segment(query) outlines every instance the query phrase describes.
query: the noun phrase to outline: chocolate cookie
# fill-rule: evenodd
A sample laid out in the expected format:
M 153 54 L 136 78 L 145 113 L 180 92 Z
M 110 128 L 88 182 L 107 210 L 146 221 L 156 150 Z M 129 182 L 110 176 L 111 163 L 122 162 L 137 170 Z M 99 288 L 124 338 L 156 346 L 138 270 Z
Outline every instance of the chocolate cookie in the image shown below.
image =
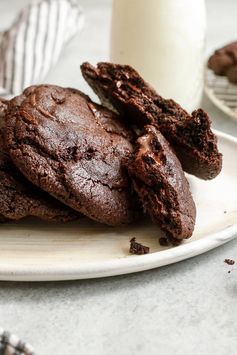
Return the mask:
M 124 120 L 130 120 L 130 122 L 141 128 L 146 124 L 150 124 L 158 128 L 173 147 L 185 171 L 198 177 L 204 179 L 211 179 L 218 175 L 221 170 L 222 164 L 222 156 L 218 151 L 217 144 L 217 140 L 214 134 L 211 130 L 211 122 L 207 114 L 201 109 L 194 111 L 191 116 L 175 102 L 172 100 L 167 100 L 158 95 L 140 76 L 134 69 L 126 65 L 119 65 L 108 63 L 99 63 L 96 68 L 88 63 L 84 63 L 81 67 L 83 76 L 104 104 L 114 108 L 124 116 Z
M 85 94 L 73 89 L 66 89 L 55 86 L 43 85 L 29 88 L 19 97 L 10 104 L 17 106 L 17 110 L 9 112 L 7 116 L 7 129 L 6 140 L 11 157 L 14 163 L 30 181 L 74 209 L 97 221 L 110 225 L 120 225 L 129 223 L 133 218 L 133 199 L 126 170 L 123 166 L 123 160 L 129 157 L 132 152 L 132 146 L 130 142 L 130 133 L 120 124 L 117 115 L 91 101 Z
M 4 128 L 0 128 L 0 133 L 0 222 L 5 222 L 9 220 L 17 220 L 29 216 L 35 216 L 47 221 L 58 222 L 65 222 L 79 218 L 79 214 L 56 200 L 28 182 L 25 178 L 16 168 L 11 161 L 10 157 L 6 152 L 3 141 Z
M 129 174 L 132 179 L 134 188 L 139 196 L 145 211 L 147 211 L 153 220 L 165 233 L 168 240 L 174 244 L 183 239 L 191 237 L 195 225 L 196 211 L 195 205 L 190 192 L 188 182 L 184 174 L 180 163 L 169 144 L 160 132 L 154 126 L 146 126 L 143 135 L 137 139 L 136 148 L 133 156 L 128 165 Z
M 227 76 L 230 82 L 237 83 L 237 42 L 233 42 L 215 51 L 213 55 L 209 58 L 208 63 L 208 67 L 213 70 L 216 75 Z

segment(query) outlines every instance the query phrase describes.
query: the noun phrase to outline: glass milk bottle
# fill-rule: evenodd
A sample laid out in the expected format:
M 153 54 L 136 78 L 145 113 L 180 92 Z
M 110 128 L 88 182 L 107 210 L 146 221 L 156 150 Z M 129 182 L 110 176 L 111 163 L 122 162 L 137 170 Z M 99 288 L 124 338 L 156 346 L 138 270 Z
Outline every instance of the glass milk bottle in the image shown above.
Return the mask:
M 203 88 L 204 52 L 206 21 L 205 0 L 113 0 L 113 6 L 111 36 L 111 62 L 122 64 L 129 64 L 139 71 L 146 81 L 150 83 L 157 91 L 158 93 L 166 98 L 173 98 L 190 112 L 199 106 L 201 101 Z

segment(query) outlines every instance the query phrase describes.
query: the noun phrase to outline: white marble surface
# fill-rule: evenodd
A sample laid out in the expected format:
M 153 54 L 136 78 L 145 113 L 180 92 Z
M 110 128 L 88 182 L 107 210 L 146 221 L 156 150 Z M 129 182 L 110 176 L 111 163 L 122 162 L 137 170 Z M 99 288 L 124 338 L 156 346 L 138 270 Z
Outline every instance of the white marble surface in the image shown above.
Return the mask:
M 228 244 L 201 256 L 173 265 L 142 273 L 106 279 L 70 282 L 31 284 L 0 282 L 0 327 L 4 327 L 29 341 L 36 349 L 37 354 L 46 355 L 67 355 L 71 354 L 90 355 L 153 355 L 157 354 L 204 355 L 208 354 L 223 355 L 236 354 L 237 344 L 237 268 L 228 266 L 222 261 L 226 258 L 237 258 L 237 239 Z M 70 43 L 60 61 L 47 78 L 48 82 L 79 87 L 89 93 L 88 87 L 83 83 L 79 70 L 80 63 L 86 59 L 94 63 L 108 58 L 108 41 L 110 10 L 110 0 L 83 0 L 88 20 L 84 32 Z M 236 0 L 207 0 L 208 20 L 207 54 L 218 45 L 237 37 L 237 24 L 236 20 L 237 6 Z M 237 135 L 237 124 L 232 122 L 205 98 L 204 106 L 211 114 L 215 128 Z M 27 0 L 0 0 L 0 27 L 5 28 L 15 13 Z

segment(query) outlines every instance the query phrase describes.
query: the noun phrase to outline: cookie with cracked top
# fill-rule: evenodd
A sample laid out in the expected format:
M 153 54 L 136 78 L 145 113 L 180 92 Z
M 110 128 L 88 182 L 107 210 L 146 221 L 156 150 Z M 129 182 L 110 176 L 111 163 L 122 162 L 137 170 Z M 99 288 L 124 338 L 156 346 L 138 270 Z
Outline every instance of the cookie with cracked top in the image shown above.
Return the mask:
M 82 73 L 85 79 L 100 98 L 102 103 L 116 110 L 122 114 L 125 120 L 141 128 L 148 124 L 155 125 L 170 143 L 174 149 L 185 171 L 198 177 L 204 179 L 211 179 L 217 176 L 221 170 L 222 166 L 222 155 L 218 152 L 217 139 L 211 128 L 211 121 L 207 114 L 201 109 L 196 110 L 190 115 L 175 102 L 172 100 L 167 100 L 158 95 L 153 88 L 149 86 L 133 68 L 127 65 L 120 65 L 109 63 L 99 63 L 96 68 L 88 63 L 84 63 L 81 67 Z
M 88 96 L 75 89 L 67 89 L 51 85 L 32 86 L 25 90 L 23 94 L 13 100 L 11 104 L 13 108 L 8 112 L 7 121 L 6 141 L 10 155 L 14 163 L 29 180 L 33 183 L 72 208 L 99 222 L 111 225 L 122 225 L 131 222 L 134 216 L 133 203 L 134 199 L 131 195 L 131 189 L 128 176 L 123 164 L 123 160 L 129 157 L 133 149 L 130 142 L 131 134 L 119 121 L 117 115 L 91 101 Z
M 146 126 L 143 135 L 137 139 L 135 151 L 129 162 L 128 167 L 129 174 L 132 180 L 134 188 L 140 199 L 144 209 L 165 233 L 168 241 L 175 245 L 182 240 L 191 237 L 194 229 L 196 214 L 196 208 L 189 188 L 189 184 L 185 176 L 180 163 L 167 140 L 163 136 L 154 126 Z
M 34 216 L 47 221 L 54 222 L 66 222 L 77 219 L 79 218 L 79 214 L 65 205 L 55 199 L 43 191 L 31 184 L 18 170 L 13 164 L 5 149 L 3 136 L 4 134 L 4 130 L 3 126 L 0 130 L 0 221 L 1 223 L 13 220 L 18 220 L 28 216 Z

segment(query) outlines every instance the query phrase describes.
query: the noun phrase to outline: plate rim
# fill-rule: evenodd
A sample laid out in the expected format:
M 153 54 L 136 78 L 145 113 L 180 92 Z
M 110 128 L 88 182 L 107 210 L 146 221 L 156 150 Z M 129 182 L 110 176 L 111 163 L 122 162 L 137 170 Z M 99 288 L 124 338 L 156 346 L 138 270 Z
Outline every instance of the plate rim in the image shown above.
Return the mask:
M 185 243 L 179 246 L 144 255 L 132 255 L 104 261 L 92 262 L 88 262 L 81 264 L 76 264 L 64 263 L 55 266 L 49 263 L 40 266 L 36 264 L 19 265 L 7 264 L 0 261 L 0 280 L 5 281 L 52 281 L 73 280 L 97 278 L 121 275 L 148 270 L 174 263 L 199 255 L 207 251 L 215 248 L 233 239 L 237 236 L 237 224 L 232 224 L 217 232 L 205 235 L 206 237 L 189 243 Z M 222 138 L 232 143 L 237 144 L 237 137 L 225 133 L 220 131 L 214 130 L 218 138 Z

